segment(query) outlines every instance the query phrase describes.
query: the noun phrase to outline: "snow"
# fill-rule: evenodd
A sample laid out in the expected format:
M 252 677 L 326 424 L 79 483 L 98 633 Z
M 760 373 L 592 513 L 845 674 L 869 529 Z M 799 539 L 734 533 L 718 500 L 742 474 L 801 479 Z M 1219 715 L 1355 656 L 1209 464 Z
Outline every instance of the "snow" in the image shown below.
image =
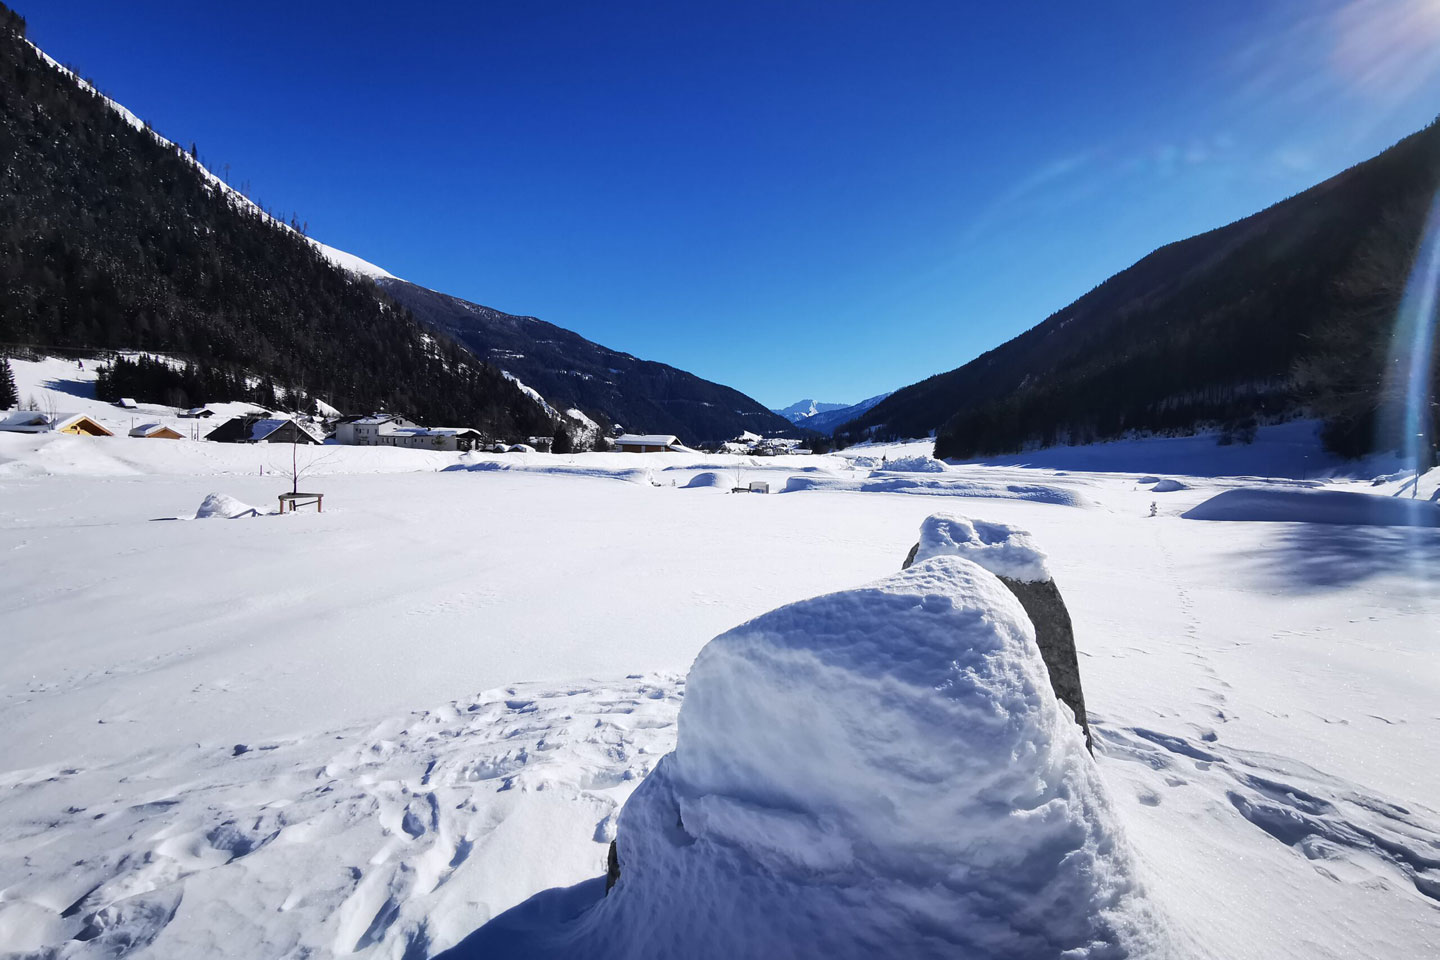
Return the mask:
M 540 406 L 551 417 L 559 419 L 559 413 L 542 397 L 539 392 L 525 384 L 517 377 L 507 371 L 502 371 L 502 375 L 509 380 L 524 394 L 529 397 Z
M 1044 582 L 1052 579 L 1043 552 L 1027 532 L 1007 524 L 986 522 L 946 513 L 937 513 L 926 518 L 921 527 L 915 563 L 939 556 L 959 556 L 967 558 L 997 576 L 1023 582 Z
M 261 515 L 259 510 L 234 498 L 222 493 L 210 493 L 202 502 L 195 515 L 195 519 L 220 518 L 231 519 L 247 516 L 251 517 Z
M 875 445 L 832 456 L 745 458 L 695 454 L 485 455 L 363 447 L 301 448 L 326 510 L 239 524 L 150 521 L 189 514 L 212 491 L 269 507 L 289 485 L 289 448 L 0 433 L 0 749 L 0 943 L 53 956 L 125 956 L 120 937 L 133 935 L 138 956 L 432 956 L 533 897 L 561 908 L 577 883 L 600 875 L 619 805 L 675 741 L 682 676 L 709 639 L 775 609 L 893 574 L 937 508 L 1030 532 L 1071 611 L 1095 748 L 1095 768 L 1151 900 L 1179 935 L 1212 956 L 1268 960 L 1395 960 L 1440 954 L 1435 902 L 1440 823 L 1434 691 L 1440 672 L 1440 529 L 1288 521 L 1200 523 L 1181 515 L 1229 489 L 1409 495 L 1411 476 L 1354 464 L 1309 470 L 1283 435 L 1268 449 L 1264 427 L 1254 447 L 1196 445 L 1193 472 L 1136 442 L 1094 448 L 1083 471 L 1063 452 L 1052 467 L 958 464 L 887 491 L 854 458 L 929 453 L 927 443 Z M 73 362 L 13 363 L 21 386 L 127 432 L 131 414 L 95 400 Z M 743 498 L 685 485 L 703 473 L 735 475 L 785 488 L 791 479 L 816 481 L 781 495 Z M 1156 496 L 1137 479 L 1179 475 L 1193 488 Z M 141 407 L 135 418 L 167 422 L 188 437 L 193 424 Z M 1435 470 L 1417 485 L 1423 502 L 1440 486 Z M 86 942 L 70 938 L 107 922 L 109 932 Z
M 993 576 L 969 560 L 944 556 L 863 587 L 791 604 L 719 636 L 701 651 L 687 679 L 676 748 L 638 788 L 619 818 L 620 879 L 614 891 L 566 929 L 541 928 L 526 956 L 727 958 L 778 954 L 835 957 L 1157 957 L 1171 954 L 1160 918 L 1144 897 L 1135 862 L 1079 729 L 1053 697 L 1030 623 L 1014 596 Z M 462 955 L 485 956 L 474 944 Z
M 1190 489 L 1190 485 L 1178 480 L 1171 478 L 1165 478 L 1155 481 L 1151 489 L 1155 493 L 1175 492 L 1182 490 Z
M 925 454 L 899 457 L 882 464 L 881 469 L 887 472 L 916 473 L 942 473 L 946 471 L 946 465 L 941 461 Z
M 1333 490 L 1241 488 L 1221 492 L 1183 514 L 1186 519 L 1199 520 L 1268 522 L 1301 522 L 1332 524 L 1440 527 L 1440 505 L 1403 496 L 1379 496 L 1362 492 Z

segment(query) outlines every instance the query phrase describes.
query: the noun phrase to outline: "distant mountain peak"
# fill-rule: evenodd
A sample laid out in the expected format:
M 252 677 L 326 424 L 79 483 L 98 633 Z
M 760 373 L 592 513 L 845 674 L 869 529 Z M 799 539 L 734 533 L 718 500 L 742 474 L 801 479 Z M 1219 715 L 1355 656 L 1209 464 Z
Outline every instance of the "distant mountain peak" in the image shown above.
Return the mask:
M 819 414 L 848 408 L 851 404 L 820 402 L 806 398 L 783 408 L 772 408 L 772 412 L 784 417 L 794 423 L 799 423 Z

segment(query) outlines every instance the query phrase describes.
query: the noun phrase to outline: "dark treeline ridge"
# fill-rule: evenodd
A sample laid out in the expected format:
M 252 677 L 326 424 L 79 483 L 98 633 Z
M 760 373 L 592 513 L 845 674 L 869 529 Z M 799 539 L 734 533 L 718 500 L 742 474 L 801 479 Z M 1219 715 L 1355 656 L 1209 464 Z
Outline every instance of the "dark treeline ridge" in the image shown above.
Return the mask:
M 271 410 L 286 410 L 299 413 L 313 413 L 314 401 L 301 392 L 284 390 L 270 376 L 254 382 L 242 369 L 216 366 L 204 367 L 191 363 L 178 366 L 164 359 L 141 355 L 133 358 L 119 356 L 97 367 L 96 395 L 99 399 L 113 402 L 125 398 L 183 408 L 196 407 L 219 398 L 247 401 Z
M 1224 425 L 1243 437 L 1255 422 L 1311 414 L 1323 417 L 1325 443 L 1347 457 L 1399 445 L 1398 381 L 1386 375 L 1400 301 L 1440 182 L 1440 124 L 1434 123 L 1382 153 L 1296 196 L 1228 226 L 1161 248 L 1023 334 L 957 369 L 902 389 L 836 433 L 841 442 L 921 436 L 937 430 L 936 456 L 964 458 L 1058 443 L 1106 440 L 1137 432 L 1180 433 Z M 1432 447 L 1437 414 L 1432 403 L 1429 419 Z
M 0 4 L 0 342 L 69 346 L 89 350 L 136 349 L 191 358 L 217 384 L 245 383 L 240 370 L 356 413 L 388 408 L 430 423 L 474 425 L 499 436 L 547 435 L 555 428 L 548 415 L 500 374 L 442 334 L 427 332 L 368 279 L 355 277 L 329 263 L 309 241 L 208 181 L 189 155 L 131 124 L 99 96 L 41 58 L 24 39 L 24 19 Z M 192 403 L 252 398 L 247 391 L 238 396 L 187 396 Z M 165 403 L 163 395 L 135 398 Z

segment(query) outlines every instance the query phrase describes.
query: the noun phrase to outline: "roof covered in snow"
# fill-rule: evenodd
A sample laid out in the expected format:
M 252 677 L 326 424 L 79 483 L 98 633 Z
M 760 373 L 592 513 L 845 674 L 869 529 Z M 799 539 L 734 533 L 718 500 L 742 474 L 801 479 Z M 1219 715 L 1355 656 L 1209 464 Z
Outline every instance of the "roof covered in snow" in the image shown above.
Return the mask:
M 671 435 L 648 435 L 626 434 L 617 438 L 614 442 L 618 445 L 670 446 L 679 444 L 678 437 Z

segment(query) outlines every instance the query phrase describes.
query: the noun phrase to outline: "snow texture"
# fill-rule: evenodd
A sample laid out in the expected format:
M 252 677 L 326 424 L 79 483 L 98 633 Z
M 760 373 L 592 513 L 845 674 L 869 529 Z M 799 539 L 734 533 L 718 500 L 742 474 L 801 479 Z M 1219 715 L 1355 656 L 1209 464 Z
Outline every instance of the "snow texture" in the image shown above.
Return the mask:
M 1078 729 L 1054 699 L 1029 621 L 1018 602 L 994 576 L 962 557 L 939 557 L 864 587 L 785 606 L 718 637 L 702 650 L 688 676 L 676 748 L 638 788 L 620 815 L 621 876 L 614 891 L 571 924 L 537 931 L 537 941 L 509 947 L 533 955 L 613 957 L 876 957 L 1095 958 L 1172 956 L 1163 924 L 1142 890 L 1133 858 Z
M 1191 489 L 1190 485 L 1172 478 L 1165 478 L 1157 480 L 1152 488 L 1152 492 L 1158 493 L 1169 492 L 1174 492 Z
M 1333 524 L 1423 527 L 1440 527 L 1440 508 L 1437 504 L 1402 496 L 1378 496 L 1367 493 L 1333 490 L 1240 488 L 1221 492 L 1183 514 L 1187 520 L 1298 522 Z
M 1044 582 L 1052 579 L 1045 556 L 1027 532 L 1006 524 L 980 521 L 953 514 L 937 513 L 923 520 L 915 562 L 919 563 L 937 556 L 961 556 L 973 561 L 997 576 L 1024 582 Z

